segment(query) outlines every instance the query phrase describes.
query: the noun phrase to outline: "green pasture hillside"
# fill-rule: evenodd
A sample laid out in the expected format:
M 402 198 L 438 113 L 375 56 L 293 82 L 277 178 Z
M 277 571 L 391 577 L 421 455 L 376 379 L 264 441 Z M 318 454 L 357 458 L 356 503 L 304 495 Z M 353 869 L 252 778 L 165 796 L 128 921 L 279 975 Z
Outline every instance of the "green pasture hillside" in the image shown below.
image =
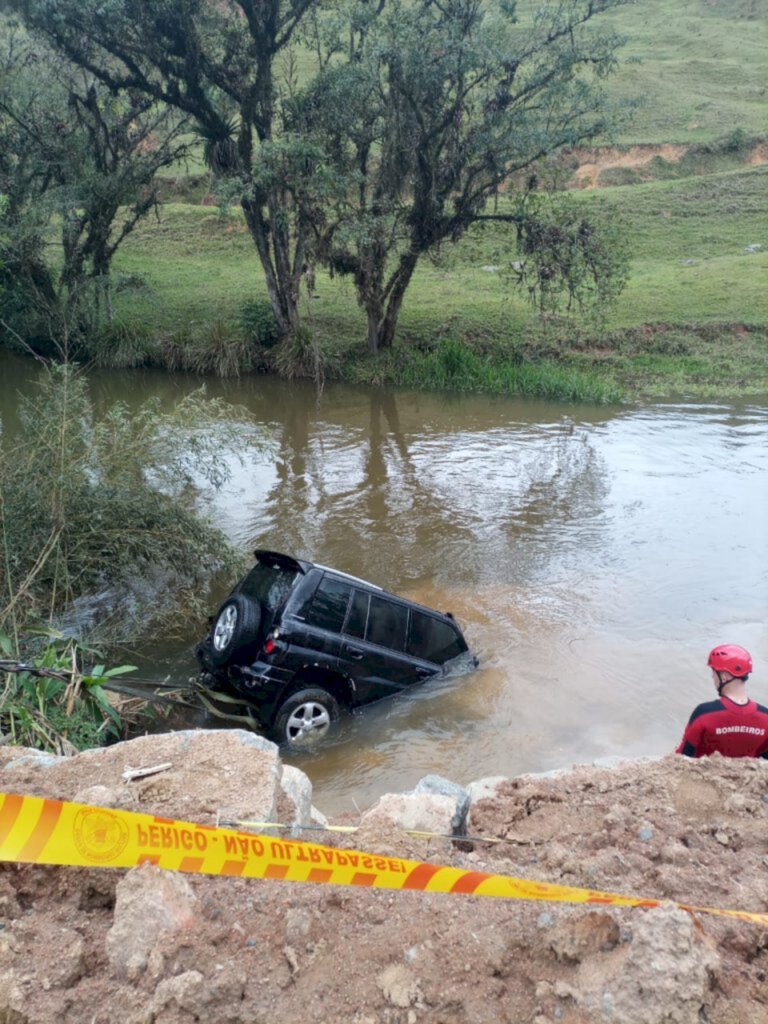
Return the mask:
M 638 0 L 593 23 L 607 25 L 628 38 L 620 53 L 620 67 L 606 85 L 610 95 L 619 100 L 640 100 L 640 105 L 619 141 L 626 143 L 696 142 L 716 140 L 739 128 L 751 136 L 765 133 L 768 128 L 768 3 L 764 0 Z M 521 0 L 518 5 L 521 21 L 539 6 L 537 0 Z
M 621 137 L 603 140 L 630 160 L 595 173 L 601 188 L 573 193 L 589 214 L 598 211 L 622 224 L 631 255 L 630 279 L 623 295 L 602 326 L 543 323 L 504 272 L 516 256 L 510 231 L 495 225 L 471 231 L 462 241 L 421 262 L 405 300 L 398 331 L 398 356 L 375 361 L 365 359 L 365 323 L 351 281 L 318 272 L 313 295 L 304 295 L 302 314 L 314 338 L 335 355 L 334 370 L 349 378 L 416 384 L 443 380 L 424 364 L 406 372 L 402 367 L 447 345 L 463 346 L 480 358 L 506 366 L 558 365 L 617 382 L 631 393 L 768 391 L 768 166 L 764 165 L 768 127 L 768 0 L 636 0 L 601 20 L 626 37 L 616 74 L 606 81 L 606 89 L 618 101 L 639 101 Z M 116 308 L 129 343 L 133 333 L 173 353 L 192 347 L 243 351 L 243 303 L 266 295 L 262 271 L 238 208 L 225 214 L 201 202 L 212 182 L 195 156 L 164 183 L 161 217 L 141 224 L 128 239 L 115 260 Z M 539 4 L 537 0 L 518 0 L 521 28 Z M 475 372 L 453 352 L 457 383 Z M 299 51 L 296 66 L 305 77 L 311 71 L 311 55 Z M 628 146 L 644 144 L 646 157 L 633 167 Z M 654 148 L 670 142 L 674 155 Z
M 755 167 L 731 173 L 577 193 L 576 202 L 623 223 L 632 256 L 630 282 L 602 332 L 592 334 L 582 327 L 578 343 L 558 345 L 557 357 L 618 375 L 638 386 L 637 365 L 655 389 L 671 374 L 681 389 L 690 385 L 685 359 L 707 380 L 717 380 L 718 344 L 738 333 L 741 363 L 728 372 L 738 387 L 768 392 L 768 167 Z M 266 295 L 261 270 L 240 213 L 233 209 L 225 219 L 214 208 L 182 204 L 165 205 L 159 220 L 144 222 L 126 242 L 116 262 L 117 308 L 122 319 L 152 336 L 187 344 L 195 339 L 236 337 L 241 331 L 241 309 L 246 300 Z M 451 338 L 482 351 L 534 355 L 542 327 L 523 295 L 512 287 L 504 270 L 515 257 L 512 238 L 504 227 L 477 229 L 432 261 L 424 260 L 406 297 L 398 338 L 410 348 L 429 350 Z M 364 351 L 365 323 L 350 282 L 318 273 L 314 294 L 303 299 L 303 314 L 320 341 L 341 353 Z
M 768 133 L 768 0 L 638 0 L 593 23 L 611 29 L 627 37 L 616 73 L 605 83 L 608 94 L 618 101 L 639 101 L 621 137 L 609 141 L 622 143 L 707 142 L 723 139 L 738 130 L 751 137 Z M 311 53 L 297 48 L 291 71 L 302 80 L 314 72 L 315 60 Z M 170 178 L 204 171 L 199 155 L 192 155 L 186 165 L 164 172 Z M 519 21 L 523 26 L 539 6 L 538 0 L 517 0 Z

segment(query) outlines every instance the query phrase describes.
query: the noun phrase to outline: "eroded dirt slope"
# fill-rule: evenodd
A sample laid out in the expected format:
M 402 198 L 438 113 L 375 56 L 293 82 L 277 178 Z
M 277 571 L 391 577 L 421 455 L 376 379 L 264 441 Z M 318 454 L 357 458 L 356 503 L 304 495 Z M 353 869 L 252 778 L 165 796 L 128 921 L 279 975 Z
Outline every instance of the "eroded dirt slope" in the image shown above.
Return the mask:
M 646 910 L 565 905 L 169 874 L 147 866 L 126 872 L 1 865 L 0 874 L 0 1021 L 4 1024 L 107 1024 L 190 1024 L 195 1021 L 441 1024 L 500 1022 L 540 1024 L 768 1024 L 768 929 L 668 907 Z M 328 835 L 328 843 L 478 870 L 704 905 L 763 911 L 768 909 L 768 762 L 712 760 L 696 762 L 671 757 L 612 768 L 579 768 L 551 778 L 523 777 L 502 782 L 495 796 L 471 805 L 470 833 L 506 839 L 497 845 L 415 840 L 393 829 L 367 828 L 349 836 Z M 224 771 L 212 756 L 189 773 L 179 765 L 161 781 L 134 783 L 129 800 L 134 809 L 186 816 L 203 824 L 214 824 L 217 803 L 210 786 L 240 777 L 229 750 Z M 3 789 L 12 777 L 16 791 L 71 798 L 94 784 L 94 760 L 83 757 L 58 768 L 5 771 Z M 157 763 L 163 760 L 163 737 L 157 737 Z

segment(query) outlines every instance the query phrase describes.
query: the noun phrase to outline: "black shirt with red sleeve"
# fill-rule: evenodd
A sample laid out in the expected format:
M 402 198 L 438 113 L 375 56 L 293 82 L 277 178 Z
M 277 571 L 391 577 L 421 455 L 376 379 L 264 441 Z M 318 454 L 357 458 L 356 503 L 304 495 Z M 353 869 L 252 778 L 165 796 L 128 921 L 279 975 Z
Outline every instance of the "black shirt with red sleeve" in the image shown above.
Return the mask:
M 752 700 L 743 705 L 737 704 L 724 695 L 719 699 L 698 705 L 691 715 L 682 740 L 675 753 L 697 758 L 717 752 L 727 757 L 768 757 L 768 709 Z

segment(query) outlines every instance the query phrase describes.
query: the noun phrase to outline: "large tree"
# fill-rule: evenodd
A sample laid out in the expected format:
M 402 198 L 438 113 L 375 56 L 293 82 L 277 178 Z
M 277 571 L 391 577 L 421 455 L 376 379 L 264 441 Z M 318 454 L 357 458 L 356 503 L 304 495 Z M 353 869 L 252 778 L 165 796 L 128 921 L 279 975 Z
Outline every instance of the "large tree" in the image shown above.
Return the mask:
M 277 152 L 275 61 L 288 47 L 302 18 L 318 0 L 1 0 L 0 5 L 13 9 L 71 59 L 114 90 L 138 91 L 194 118 L 206 142 L 206 149 L 216 173 L 232 178 L 264 271 L 270 300 L 281 330 L 288 333 L 297 327 L 299 287 L 305 264 L 309 225 L 300 204 L 296 206 L 286 185 L 286 160 L 292 169 L 297 165 L 290 153 Z
M 0 18 L 0 190 L 8 196 L 2 216 L 6 229 L 0 245 L 16 296 L 36 320 L 48 321 L 47 335 L 60 343 L 76 337 L 98 317 L 102 297 L 108 305 L 111 262 L 117 249 L 142 218 L 157 205 L 157 170 L 178 160 L 189 147 L 180 137 L 184 127 L 176 114 L 144 94 L 124 91 L 114 92 L 38 39 Z M 62 257 L 59 270 L 46 257 L 46 240 L 53 225 L 60 231 Z
M 558 0 L 542 7 L 535 16 L 516 19 L 514 3 L 487 4 L 484 0 L 386 0 L 374 6 L 364 0 L 350 0 L 343 17 L 313 22 L 313 43 L 324 69 L 292 103 L 294 130 L 316 141 L 335 171 L 336 191 L 327 193 L 315 219 L 317 256 L 335 272 L 353 274 L 359 302 L 367 313 L 369 349 L 391 346 L 403 298 L 420 258 L 446 241 L 456 242 L 473 222 L 501 215 L 487 211 L 488 201 L 503 188 L 508 194 L 531 185 L 526 171 L 551 152 L 606 134 L 612 119 L 598 81 L 615 66 L 618 36 L 597 30 L 592 20 L 629 0 Z M 520 212 L 502 215 L 520 225 Z

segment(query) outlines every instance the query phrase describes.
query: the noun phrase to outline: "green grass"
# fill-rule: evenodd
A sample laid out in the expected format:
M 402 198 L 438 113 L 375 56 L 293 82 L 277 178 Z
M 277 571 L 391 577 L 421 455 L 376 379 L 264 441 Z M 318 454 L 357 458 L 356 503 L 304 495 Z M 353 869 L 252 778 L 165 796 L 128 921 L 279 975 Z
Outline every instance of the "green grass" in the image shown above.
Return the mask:
M 510 287 L 501 273 L 487 269 L 513 260 L 507 228 L 495 225 L 472 231 L 457 247 L 448 246 L 437 261 L 423 260 L 406 298 L 398 333 L 403 355 L 392 362 L 372 363 L 364 358 L 364 323 L 351 283 L 319 273 L 315 298 L 303 300 L 305 320 L 325 345 L 340 351 L 347 377 L 433 387 L 465 387 L 477 390 L 571 394 L 584 373 L 597 377 L 599 391 L 614 387 L 609 378 L 632 391 L 659 389 L 667 379 L 671 390 L 703 391 L 719 379 L 721 386 L 768 392 L 768 288 L 768 167 L 757 167 L 724 174 L 579 193 L 576 201 L 624 222 L 633 256 L 630 281 L 601 334 L 556 324 L 545 331 L 522 295 Z M 243 302 L 264 294 L 263 279 L 251 241 L 238 211 L 223 221 L 214 209 L 180 204 L 164 206 L 160 221 L 145 221 L 125 244 L 114 269 L 129 282 L 145 282 L 147 287 L 119 291 L 116 304 L 123 319 L 149 328 L 156 336 L 204 339 L 214 326 L 239 331 Z M 450 380 L 433 352 L 447 341 L 465 342 L 480 358 Z M 718 346 L 734 336 L 735 325 L 746 325 L 727 361 Z M 541 363 L 538 382 L 527 379 L 520 363 Z M 746 253 L 745 247 L 763 244 L 762 252 Z M 695 366 L 695 358 L 704 359 L 706 373 Z M 568 379 L 553 372 L 553 366 L 566 371 Z
M 749 134 L 764 133 L 768 120 L 768 76 L 766 72 L 766 48 L 768 44 L 768 22 L 764 0 L 641 0 L 612 14 L 608 21 L 629 40 L 620 53 L 624 62 L 609 83 L 610 95 L 623 99 L 642 97 L 643 103 L 622 142 L 699 142 L 720 138 L 739 126 Z

